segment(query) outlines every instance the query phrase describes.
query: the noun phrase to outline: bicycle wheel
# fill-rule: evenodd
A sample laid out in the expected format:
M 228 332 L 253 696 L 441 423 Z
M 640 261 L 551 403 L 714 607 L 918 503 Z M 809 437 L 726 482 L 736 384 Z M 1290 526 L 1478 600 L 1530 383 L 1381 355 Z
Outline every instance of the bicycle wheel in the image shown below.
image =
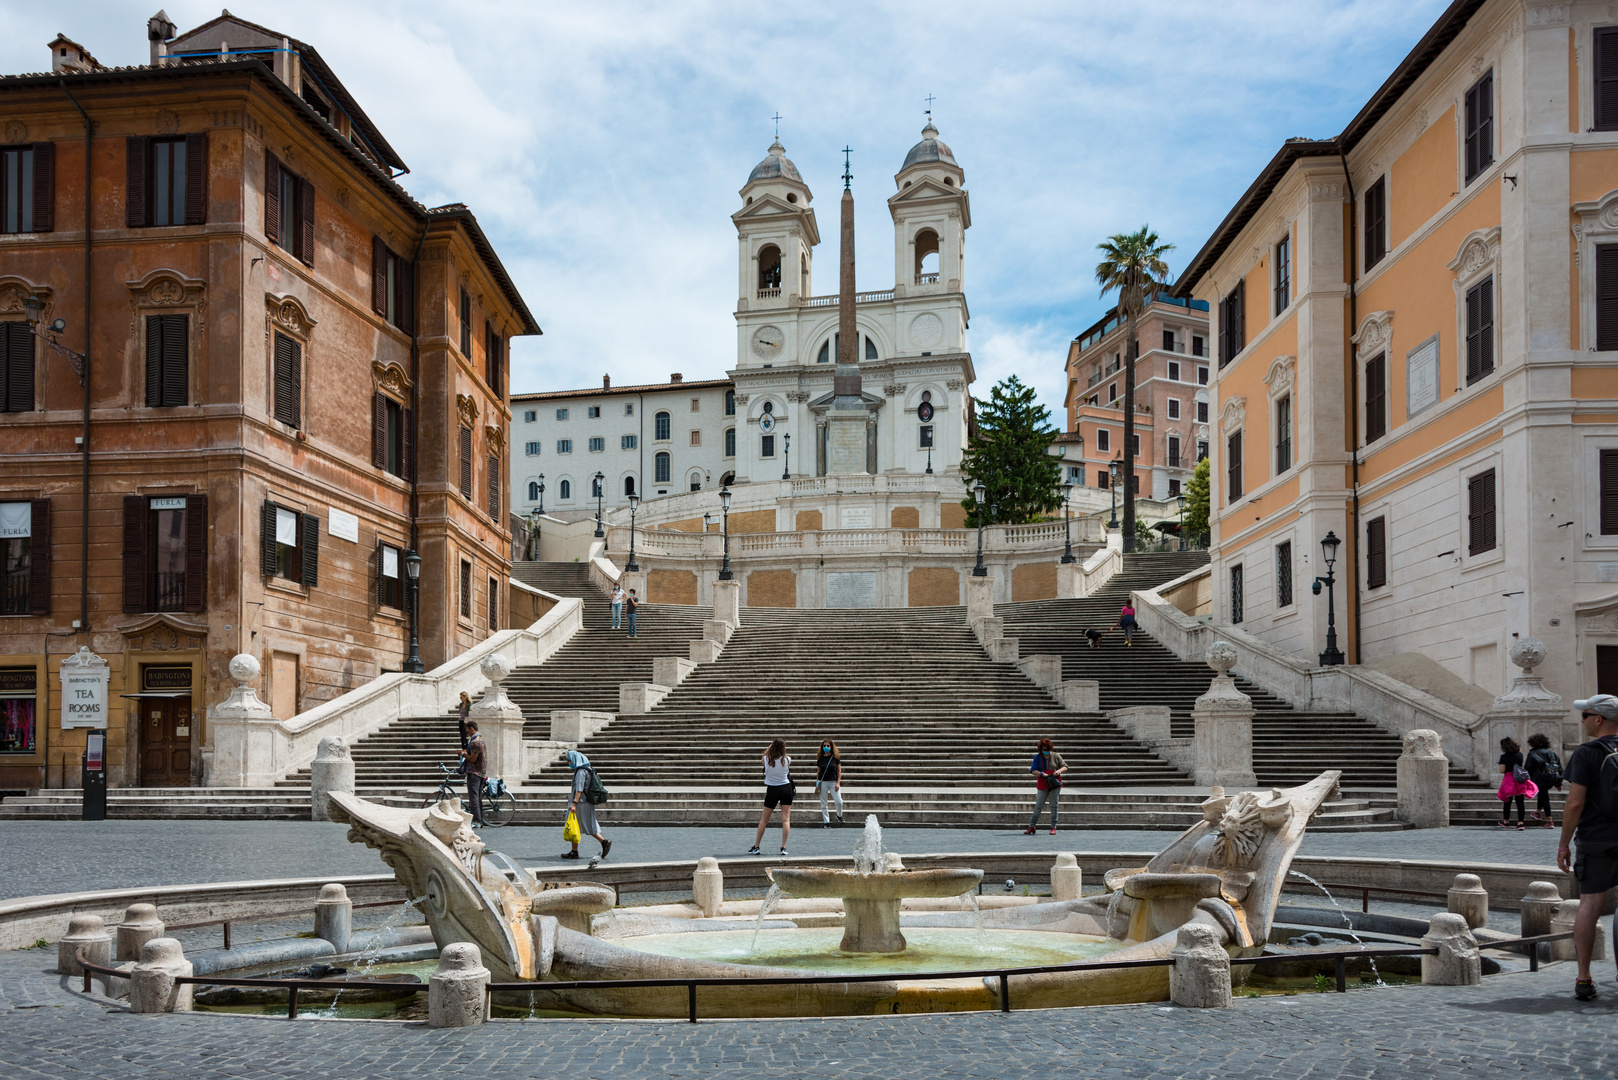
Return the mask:
M 509 792 L 502 796 L 495 796 L 485 795 L 483 810 L 485 825 L 489 827 L 500 827 L 510 822 L 514 816 L 515 808 L 515 799 Z
M 422 808 L 427 808 L 433 806 L 446 799 L 457 797 L 457 793 L 445 784 L 432 794 L 427 797 L 422 804 Z

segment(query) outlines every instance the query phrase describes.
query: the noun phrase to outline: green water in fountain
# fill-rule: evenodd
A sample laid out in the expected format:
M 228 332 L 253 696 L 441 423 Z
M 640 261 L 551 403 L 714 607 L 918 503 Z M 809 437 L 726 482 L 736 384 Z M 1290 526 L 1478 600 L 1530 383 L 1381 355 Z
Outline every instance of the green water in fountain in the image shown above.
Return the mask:
M 794 929 L 764 929 L 758 933 L 757 947 L 749 950 L 753 929 L 656 935 L 625 939 L 625 947 L 658 955 L 723 962 L 751 966 L 780 967 L 831 973 L 904 973 L 1059 965 L 1098 957 L 1122 947 L 1125 943 L 1098 937 L 1045 931 L 925 927 L 904 927 L 907 949 L 899 954 L 858 954 L 841 952 L 842 927 Z

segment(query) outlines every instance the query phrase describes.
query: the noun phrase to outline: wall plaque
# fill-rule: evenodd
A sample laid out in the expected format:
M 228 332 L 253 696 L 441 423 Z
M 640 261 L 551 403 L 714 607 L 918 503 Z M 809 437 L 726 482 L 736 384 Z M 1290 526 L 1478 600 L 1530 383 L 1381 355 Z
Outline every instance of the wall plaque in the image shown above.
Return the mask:
M 182 666 L 148 666 L 143 669 L 143 690 L 168 690 L 191 689 L 193 670 L 190 665 Z
M 874 521 L 874 512 L 872 506 L 859 506 L 855 507 L 842 507 L 840 511 L 840 527 L 844 529 L 860 529 L 873 527 Z
M 359 536 L 359 521 L 356 515 L 334 508 L 329 508 L 328 515 L 328 534 L 333 537 L 357 543 Z
M 1407 354 L 1407 418 L 1412 417 L 1437 403 L 1439 399 L 1439 338 L 1435 335 Z
M 82 647 L 75 655 L 64 660 L 60 666 L 62 700 L 61 711 L 61 725 L 62 729 L 79 728 L 105 728 L 107 724 L 107 694 L 110 668 L 104 659 L 90 652 L 87 647 Z
M 877 572 L 828 572 L 826 576 L 826 607 L 859 608 L 877 607 Z

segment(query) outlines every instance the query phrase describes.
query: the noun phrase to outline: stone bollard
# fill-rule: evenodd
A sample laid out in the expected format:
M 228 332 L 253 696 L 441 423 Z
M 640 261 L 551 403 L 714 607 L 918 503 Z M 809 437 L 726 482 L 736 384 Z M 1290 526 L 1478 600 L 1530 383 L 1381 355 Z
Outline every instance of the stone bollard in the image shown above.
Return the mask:
M 1082 872 L 1073 853 L 1061 853 L 1056 856 L 1055 863 L 1051 872 L 1051 888 L 1053 901 L 1064 901 L 1082 899 Z
M 428 1023 L 429 1027 L 466 1027 L 485 1023 L 486 989 L 491 980 L 490 972 L 481 963 L 481 954 L 476 944 L 461 942 L 448 945 L 442 950 L 437 971 L 430 977 Z
M 1562 900 L 1557 884 L 1540 881 L 1530 883 L 1527 894 L 1520 900 L 1521 937 L 1533 937 L 1552 933 L 1551 923 Z
M 702 857 L 698 861 L 693 877 L 693 898 L 696 905 L 702 912 L 704 917 L 711 918 L 717 914 L 723 902 L 723 872 L 719 869 L 717 859 L 713 857 Z
M 1397 815 L 1415 828 L 1443 828 L 1449 826 L 1449 761 L 1442 751 L 1438 734 L 1429 729 L 1416 729 L 1404 733 L 1402 753 L 1396 764 Z
M 1191 923 L 1180 927 L 1175 945 L 1170 954 L 1174 962 L 1170 970 L 1170 998 L 1175 1005 L 1194 1008 L 1228 1008 L 1232 1006 L 1231 968 L 1229 955 L 1221 944 L 1214 928 L 1203 923 Z
M 339 954 L 347 952 L 352 934 L 352 901 L 348 898 L 345 887 L 338 882 L 322 886 L 315 906 L 314 937 L 328 941 Z
M 176 983 L 178 977 L 194 975 L 193 963 L 184 959 L 181 943 L 172 938 L 159 937 L 146 942 L 142 948 L 140 960 L 131 971 L 129 978 L 129 999 L 131 1011 L 138 1013 L 192 1012 L 193 1000 L 193 985 Z
M 1463 917 L 1471 930 L 1487 926 L 1489 915 L 1489 897 L 1477 874 L 1456 874 L 1453 885 L 1448 891 L 1448 911 Z
M 1482 976 L 1481 957 L 1477 943 L 1464 917 L 1454 913 L 1441 913 L 1432 916 L 1428 932 L 1422 939 L 1423 947 L 1436 947 L 1439 951 L 1438 955 L 1421 955 L 1421 982 L 1426 985 L 1480 985 Z
M 1550 933 L 1570 933 L 1574 931 L 1580 901 L 1575 898 L 1561 901 L 1551 921 Z M 1550 942 L 1552 960 L 1576 961 L 1576 946 L 1572 937 Z M 1604 961 L 1606 957 L 1606 939 L 1598 924 L 1591 957 L 1592 961 Z
M 143 947 L 146 942 L 164 935 L 165 925 L 157 916 L 155 905 L 147 903 L 137 903 L 127 907 L 123 921 L 115 928 L 115 958 L 119 961 L 139 961 Z
M 1206 663 L 1217 672 L 1206 693 L 1197 699 L 1192 710 L 1194 725 L 1194 780 L 1198 785 L 1244 788 L 1257 787 L 1252 760 L 1253 733 L 1252 722 L 1255 712 L 1250 698 L 1239 690 L 1228 673 L 1239 658 L 1236 649 L 1226 641 L 1215 641 L 1206 650 Z
M 311 766 L 310 796 L 311 821 L 329 821 L 329 795 L 335 791 L 351 795 L 355 793 L 355 764 L 345 739 L 340 736 L 327 736 L 319 741 L 316 757 Z
M 65 975 L 82 975 L 84 970 L 76 958 L 76 952 L 82 949 L 88 961 L 93 964 L 110 967 L 112 959 L 112 937 L 106 932 L 103 917 L 91 914 L 79 914 L 71 918 L 67 935 L 58 942 L 58 973 Z

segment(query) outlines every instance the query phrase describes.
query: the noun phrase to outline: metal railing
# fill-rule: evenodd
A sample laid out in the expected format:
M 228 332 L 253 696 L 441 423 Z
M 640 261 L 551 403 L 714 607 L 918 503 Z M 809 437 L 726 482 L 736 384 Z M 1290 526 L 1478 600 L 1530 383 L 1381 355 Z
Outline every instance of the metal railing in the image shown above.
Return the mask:
M 165 932 L 176 930 L 201 929 L 213 926 L 221 926 L 223 933 L 223 948 L 228 952 L 232 947 L 232 925 L 237 922 L 268 921 L 289 918 L 288 913 L 253 916 L 241 916 L 180 924 L 165 924 Z M 401 901 L 381 901 L 367 903 L 351 904 L 351 910 L 382 907 L 400 907 Z
M 185 607 L 185 571 L 158 572 L 154 572 L 154 603 L 153 610 L 159 612 L 182 611 Z

